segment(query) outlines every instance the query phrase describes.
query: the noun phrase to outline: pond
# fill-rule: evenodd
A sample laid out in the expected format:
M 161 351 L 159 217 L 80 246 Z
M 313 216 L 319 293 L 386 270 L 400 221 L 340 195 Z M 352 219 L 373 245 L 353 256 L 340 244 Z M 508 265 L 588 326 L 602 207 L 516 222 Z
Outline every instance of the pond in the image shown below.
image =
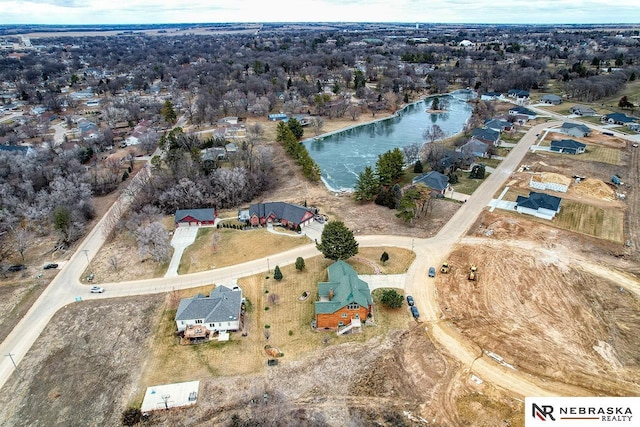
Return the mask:
M 472 112 L 472 106 L 465 102 L 474 96 L 474 92 L 461 91 L 438 97 L 448 101 L 449 105 L 445 113 L 430 113 L 426 110 L 431 106 L 432 97 L 409 105 L 392 117 L 361 125 L 324 136 L 303 141 L 311 156 L 319 166 L 322 172 L 322 180 L 330 191 L 349 191 L 353 189 L 359 173 L 368 165 L 374 167 L 379 155 L 396 147 L 401 147 L 423 142 L 423 132 L 436 124 L 444 131 L 447 137 L 460 133 Z

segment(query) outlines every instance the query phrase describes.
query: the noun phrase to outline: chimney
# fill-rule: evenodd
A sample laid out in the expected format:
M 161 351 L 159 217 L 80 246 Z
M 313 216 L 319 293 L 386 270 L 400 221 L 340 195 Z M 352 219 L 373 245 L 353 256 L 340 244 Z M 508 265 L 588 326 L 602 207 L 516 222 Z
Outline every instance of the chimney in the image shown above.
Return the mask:
M 329 290 L 329 294 L 328 295 L 329 301 L 331 301 L 334 295 L 334 292 L 332 288 Z

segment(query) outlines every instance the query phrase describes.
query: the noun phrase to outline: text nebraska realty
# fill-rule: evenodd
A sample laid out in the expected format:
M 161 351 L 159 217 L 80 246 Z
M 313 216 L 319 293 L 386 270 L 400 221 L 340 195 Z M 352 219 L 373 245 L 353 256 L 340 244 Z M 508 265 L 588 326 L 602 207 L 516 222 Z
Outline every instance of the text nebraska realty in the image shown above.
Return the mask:
M 556 416 L 561 420 L 569 420 L 567 419 L 577 420 L 581 419 L 588 420 L 592 420 L 597 419 L 603 421 L 631 422 L 633 413 L 630 407 L 612 407 L 562 406 L 556 407 L 549 405 L 539 405 L 532 403 L 532 415 L 543 421 L 549 420 L 556 421 Z M 553 413 L 557 410 L 556 414 Z

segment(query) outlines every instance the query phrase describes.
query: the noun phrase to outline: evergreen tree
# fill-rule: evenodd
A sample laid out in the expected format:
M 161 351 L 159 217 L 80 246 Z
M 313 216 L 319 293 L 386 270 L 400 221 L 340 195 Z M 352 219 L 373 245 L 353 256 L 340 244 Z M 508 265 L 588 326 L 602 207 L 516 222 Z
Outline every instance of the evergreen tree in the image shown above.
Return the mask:
M 375 175 L 373 170 L 370 166 L 366 166 L 365 168 L 358 176 L 354 190 L 355 199 L 359 201 L 366 200 L 371 200 L 377 195 L 380 186 L 378 180 Z
M 380 261 L 384 264 L 389 260 L 389 256 L 387 252 L 385 251 L 384 251 L 381 256 Z
M 397 147 L 392 150 L 390 150 L 378 156 L 378 159 L 376 163 L 376 173 L 380 185 L 389 186 L 398 180 L 404 174 L 404 156 L 401 150 Z
M 413 172 L 416 173 L 423 173 L 423 166 L 421 161 L 419 160 L 417 160 L 414 165 Z
M 295 266 L 296 270 L 300 271 L 304 269 L 305 267 L 305 262 L 303 258 L 301 257 L 297 257 L 295 262 Z
M 321 242 L 316 245 L 317 248 L 326 258 L 334 260 L 342 260 L 350 258 L 358 253 L 358 244 L 354 236 L 352 231 L 347 228 L 343 222 L 339 221 L 330 221 L 325 226 L 322 233 Z
M 167 99 L 163 105 L 162 110 L 161 108 L 161 113 L 166 122 L 171 124 L 175 123 L 176 119 L 177 119 L 177 115 L 171 102 L 171 101 Z
M 403 296 L 393 289 L 387 289 L 383 290 L 380 302 L 385 306 L 392 309 L 400 308 L 402 305 L 404 300 Z
M 290 118 L 292 119 L 288 120 L 287 125 L 297 140 L 298 140 L 302 139 L 304 132 L 304 130 L 302 126 L 298 120 L 294 118 Z
M 283 279 L 283 275 L 278 265 L 276 265 L 274 271 L 274 273 L 273 278 L 278 281 L 282 280 Z

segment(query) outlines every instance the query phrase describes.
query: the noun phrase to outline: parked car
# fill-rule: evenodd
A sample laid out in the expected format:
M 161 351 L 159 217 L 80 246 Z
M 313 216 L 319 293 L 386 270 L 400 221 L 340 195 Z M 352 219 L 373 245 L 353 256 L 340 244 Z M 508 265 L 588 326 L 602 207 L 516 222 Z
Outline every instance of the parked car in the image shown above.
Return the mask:
M 410 307 L 413 317 L 417 319 L 419 316 L 419 312 L 416 306 L 412 306 Z
M 8 271 L 11 272 L 16 272 L 27 269 L 26 268 L 26 266 L 22 264 L 17 264 L 19 265 L 13 265 L 9 267 L 8 266 Z
M 434 268 L 433 266 L 429 268 L 429 277 L 435 277 L 436 273 L 435 266 Z
M 54 269 L 58 267 L 58 264 L 56 263 L 48 263 L 42 268 L 46 270 L 50 269 Z
M 408 306 L 409 305 L 410 306 L 414 306 L 414 300 L 412 296 L 410 295 L 409 294 L 406 298 Z
M 90 288 L 90 292 L 93 293 L 103 293 L 105 289 L 99 286 L 93 286 Z

